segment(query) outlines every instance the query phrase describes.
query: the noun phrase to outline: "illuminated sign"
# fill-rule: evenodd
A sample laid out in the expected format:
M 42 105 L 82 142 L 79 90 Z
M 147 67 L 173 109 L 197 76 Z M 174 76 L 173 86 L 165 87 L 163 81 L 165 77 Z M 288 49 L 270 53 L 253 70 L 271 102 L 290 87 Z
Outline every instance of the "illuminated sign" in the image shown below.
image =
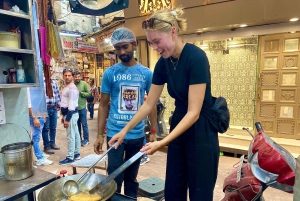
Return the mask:
M 167 9 L 171 9 L 172 5 L 171 0 L 138 0 L 139 6 L 140 11 L 141 15 L 145 15 L 149 14 L 158 10 Z
M 125 25 L 120 25 L 118 26 L 113 28 L 105 32 L 94 36 L 96 43 L 97 46 L 100 53 L 111 51 L 115 50 L 114 49 L 114 48 L 109 40 L 112 34 L 116 29 L 124 26 Z

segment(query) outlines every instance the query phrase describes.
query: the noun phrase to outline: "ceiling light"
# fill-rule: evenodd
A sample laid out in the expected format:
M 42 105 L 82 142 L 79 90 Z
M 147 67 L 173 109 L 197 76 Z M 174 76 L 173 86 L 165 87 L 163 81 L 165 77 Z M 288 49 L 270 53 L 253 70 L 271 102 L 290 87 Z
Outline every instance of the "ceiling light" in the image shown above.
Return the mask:
M 64 33 L 60 32 L 59 34 L 65 36 L 79 37 L 81 37 L 81 35 L 79 34 L 68 33 Z
M 110 41 L 110 39 L 109 38 L 105 38 L 104 41 L 107 45 Z
M 239 27 L 243 28 L 241 27 L 247 27 L 247 24 L 241 24 Z
M 296 33 L 296 31 L 290 31 L 290 33 Z
M 299 18 L 292 18 L 288 21 L 294 22 L 299 20 Z
M 201 29 L 197 29 L 196 32 L 198 33 L 202 33 L 204 31 Z
M 92 37 L 89 39 L 94 40 L 96 39 Z

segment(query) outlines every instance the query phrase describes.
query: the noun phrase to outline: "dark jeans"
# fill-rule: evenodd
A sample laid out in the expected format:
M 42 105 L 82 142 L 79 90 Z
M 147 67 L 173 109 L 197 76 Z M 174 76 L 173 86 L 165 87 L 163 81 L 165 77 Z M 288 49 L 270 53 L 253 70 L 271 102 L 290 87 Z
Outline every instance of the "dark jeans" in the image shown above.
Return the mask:
M 90 103 L 88 103 L 87 106 L 87 108 L 90 114 L 90 118 L 93 119 L 94 113 L 94 104 Z
M 200 118 L 186 131 L 181 135 L 169 143 L 168 147 L 166 175 L 165 192 L 165 201 L 187 201 L 187 190 L 188 188 L 190 201 L 213 201 L 213 193 L 218 173 L 219 151 L 218 136 L 216 132 L 211 131 L 209 123 L 201 114 Z M 173 116 L 170 130 L 172 131 L 177 124 L 179 123 L 186 113 L 178 112 L 175 110 Z
M 85 107 L 84 109 L 78 110 L 79 117 L 78 122 L 77 121 L 79 133 L 81 137 L 81 139 L 89 141 L 89 133 L 87 121 L 87 111 Z M 83 129 L 83 135 L 82 137 L 81 126 Z
M 57 109 L 55 108 L 47 108 L 48 116 L 44 125 L 42 132 L 42 136 L 44 148 L 48 147 L 53 144 L 55 144 L 56 131 L 57 123 Z
M 120 166 L 134 155 L 139 152 L 143 145 L 143 142 L 144 138 L 138 138 L 140 139 L 124 140 L 123 143 L 116 149 L 112 149 L 108 154 L 108 165 L 107 170 L 108 174 L 110 174 L 115 170 L 120 167 Z M 136 179 L 138 172 L 140 164 L 140 159 L 139 159 L 127 168 L 125 171 L 115 178 L 115 180 L 117 184 L 117 192 L 120 194 L 123 181 L 124 181 L 124 194 L 131 197 L 136 198 L 139 184 Z M 107 137 L 107 142 L 112 138 L 108 137 Z

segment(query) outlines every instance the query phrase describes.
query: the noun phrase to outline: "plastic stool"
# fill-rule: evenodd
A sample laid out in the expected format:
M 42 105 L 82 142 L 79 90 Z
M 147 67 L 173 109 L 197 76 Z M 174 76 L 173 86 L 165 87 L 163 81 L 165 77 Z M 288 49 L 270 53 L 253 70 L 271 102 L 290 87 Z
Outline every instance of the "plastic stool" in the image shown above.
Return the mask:
M 162 179 L 155 177 L 150 177 L 150 178 L 143 180 L 140 182 L 139 183 L 138 196 L 143 197 L 145 197 L 158 201 L 162 200 L 164 197 L 164 191 L 165 181 Z
M 87 168 L 89 167 L 101 157 L 101 155 L 93 154 L 89 154 L 91 155 L 86 156 L 81 159 L 70 164 L 72 166 L 73 170 L 73 174 L 77 174 L 77 168 Z M 95 173 L 95 169 L 99 169 L 106 170 L 107 166 L 107 157 L 106 155 L 103 159 L 90 170 L 90 173 Z M 102 163 L 104 163 L 104 166 L 100 166 L 98 165 Z

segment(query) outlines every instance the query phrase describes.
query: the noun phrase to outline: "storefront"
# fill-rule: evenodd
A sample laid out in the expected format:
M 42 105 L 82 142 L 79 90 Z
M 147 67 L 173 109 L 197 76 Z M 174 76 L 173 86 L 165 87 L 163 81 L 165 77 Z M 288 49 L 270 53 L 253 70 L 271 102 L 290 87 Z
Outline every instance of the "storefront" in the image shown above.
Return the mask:
M 205 51 L 209 59 L 211 68 L 212 88 L 212 92 L 214 96 L 224 96 L 227 100 L 230 108 L 231 116 L 231 123 L 230 127 L 232 132 L 239 131 L 243 127 L 253 128 L 254 121 L 261 121 L 263 126 L 268 128 L 271 136 L 275 136 L 287 138 L 299 138 L 300 126 L 297 119 L 300 109 L 296 108 L 297 102 L 300 98 L 296 90 L 298 81 L 287 84 L 292 88 L 284 93 L 280 91 L 280 86 L 287 88 L 286 84 L 278 84 L 280 80 L 297 79 L 298 72 L 286 69 L 285 78 L 281 75 L 280 68 L 274 69 L 263 70 L 264 62 L 260 60 L 267 58 L 266 62 L 270 62 L 274 60 L 268 59 L 276 52 L 265 52 L 264 47 L 265 42 L 274 37 L 273 34 L 280 34 L 275 36 L 276 40 L 271 44 L 278 44 L 277 61 L 282 62 L 286 56 L 290 63 L 295 63 L 296 54 L 299 54 L 300 49 L 296 47 L 296 40 L 300 37 L 295 33 L 285 34 L 294 31 L 300 31 L 300 22 L 289 22 L 289 19 L 300 14 L 295 9 L 298 3 L 292 2 L 289 8 L 289 12 L 280 12 L 280 1 L 269 2 L 265 7 L 267 13 L 260 5 L 259 1 L 246 2 L 242 1 L 225 2 L 220 0 L 210 1 L 209 4 L 202 3 L 184 2 L 173 1 L 173 6 L 182 5 L 186 7 L 185 14 L 188 24 L 188 30 L 183 33 L 183 39 L 187 42 L 195 44 Z M 148 17 L 143 16 L 138 7 L 133 6 L 125 11 L 126 27 L 130 28 L 136 34 L 140 41 L 141 60 L 152 69 L 160 56 L 148 46 L 145 38 L 145 34 L 141 27 L 142 21 Z M 173 100 L 169 96 L 166 90 L 164 90 L 162 96 L 166 103 L 165 119 L 167 120 L 174 108 Z M 288 55 L 283 49 L 285 43 L 283 38 L 292 38 L 288 43 L 294 42 L 293 49 Z M 278 79 L 278 83 L 272 83 L 272 90 L 268 84 L 261 84 L 261 77 L 273 80 L 267 82 L 274 82 Z M 284 102 L 280 96 L 291 98 L 287 95 L 294 97 L 295 101 L 289 100 Z M 261 99 L 264 96 L 271 99 Z M 268 88 L 262 89 L 261 85 Z M 194 17 L 197 12 L 197 19 Z M 280 16 L 275 16 L 279 12 Z
M 118 58 L 116 56 L 114 52 L 114 48 L 110 42 L 110 38 L 113 32 L 117 29 L 123 26 L 124 26 L 124 21 L 118 21 L 114 22 L 110 25 L 88 36 L 94 38 L 98 49 L 97 60 L 96 80 L 98 87 L 99 85 L 100 87 L 103 74 L 106 69 L 118 62 Z
M 59 81 L 61 78 L 62 72 L 65 67 L 74 68 L 72 69 L 77 70 L 82 73 L 83 80 L 87 82 L 89 78 L 95 78 L 96 66 L 97 65 L 96 60 L 96 54 L 98 51 L 97 47 L 95 43 L 92 39 L 86 40 L 88 39 L 79 39 L 73 36 L 69 36 L 61 35 L 62 46 L 64 51 L 65 57 L 61 60 L 53 63 L 54 68 L 55 72 L 54 78 Z

